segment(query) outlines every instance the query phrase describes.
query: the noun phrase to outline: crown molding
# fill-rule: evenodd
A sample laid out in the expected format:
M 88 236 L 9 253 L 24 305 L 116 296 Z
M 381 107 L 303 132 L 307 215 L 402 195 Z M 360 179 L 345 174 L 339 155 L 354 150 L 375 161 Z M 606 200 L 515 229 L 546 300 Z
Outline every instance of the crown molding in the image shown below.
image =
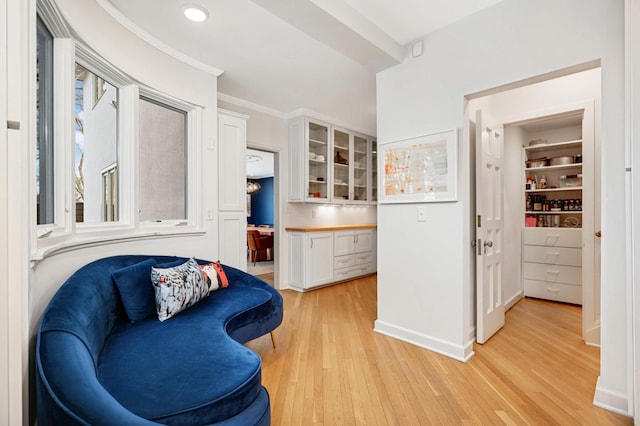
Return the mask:
M 103 8 L 111 17 L 128 30 L 152 46 L 170 56 L 188 65 L 200 70 L 218 77 L 224 73 L 224 71 L 215 67 L 208 65 L 193 58 L 167 45 L 139 27 L 128 18 L 107 0 L 95 0 L 97 4 Z
M 285 120 L 289 118 L 289 114 L 264 106 L 249 101 L 234 97 L 230 95 L 218 92 L 218 100 L 220 100 L 239 106 L 279 118 Z

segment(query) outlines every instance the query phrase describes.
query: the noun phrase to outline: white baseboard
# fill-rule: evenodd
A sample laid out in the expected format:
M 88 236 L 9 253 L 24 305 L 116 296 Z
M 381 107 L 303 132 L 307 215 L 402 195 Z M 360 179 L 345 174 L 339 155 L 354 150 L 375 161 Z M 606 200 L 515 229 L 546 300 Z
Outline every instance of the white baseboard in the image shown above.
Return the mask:
M 374 331 L 418 346 L 463 362 L 467 361 L 474 355 L 473 348 L 473 339 L 471 339 L 463 345 L 456 344 L 400 327 L 376 319 L 374 327 Z
M 518 292 L 508 299 L 505 303 L 505 311 L 507 311 L 510 309 L 518 302 L 524 297 L 523 291 L 518 291 Z
M 600 377 L 598 377 L 593 403 L 595 406 L 620 414 L 630 417 L 629 408 L 629 403 L 627 395 L 603 387 L 600 383 Z
M 585 331 L 584 340 L 587 345 L 596 347 L 600 347 L 600 322 L 598 321 L 596 326 L 592 328 Z

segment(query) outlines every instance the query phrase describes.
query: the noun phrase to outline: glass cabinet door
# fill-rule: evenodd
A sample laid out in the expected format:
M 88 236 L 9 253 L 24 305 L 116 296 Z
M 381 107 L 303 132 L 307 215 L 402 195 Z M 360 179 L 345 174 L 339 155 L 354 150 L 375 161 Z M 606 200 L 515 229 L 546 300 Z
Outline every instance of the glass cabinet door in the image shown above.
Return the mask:
M 329 142 L 329 132 L 328 126 L 309 121 L 308 126 L 308 143 L 307 156 L 308 166 L 307 185 L 308 189 L 307 200 L 312 201 L 327 201 L 329 197 L 328 185 L 329 173 L 329 158 L 330 152 L 328 152 Z
M 340 202 L 350 201 L 350 180 L 349 165 L 351 158 L 350 141 L 350 137 L 349 133 L 340 130 L 334 129 L 333 136 L 333 201 Z
M 369 167 L 367 154 L 368 140 L 364 137 L 355 135 L 353 141 L 353 162 L 352 166 L 353 172 L 353 182 L 352 201 L 367 202 L 368 200 L 368 189 L 367 185 L 368 181 L 368 167 Z
M 371 148 L 370 163 L 369 168 L 371 171 L 371 180 L 370 184 L 371 188 L 371 197 L 370 202 L 378 202 L 377 183 L 377 142 L 374 138 L 371 142 Z

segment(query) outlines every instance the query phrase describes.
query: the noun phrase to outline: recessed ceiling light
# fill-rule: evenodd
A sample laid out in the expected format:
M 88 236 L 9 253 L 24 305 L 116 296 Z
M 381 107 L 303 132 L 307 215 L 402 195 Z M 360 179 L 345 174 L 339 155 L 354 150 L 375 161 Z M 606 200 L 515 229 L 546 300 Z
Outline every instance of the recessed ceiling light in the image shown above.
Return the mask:
M 184 16 L 188 19 L 194 22 L 202 22 L 206 20 L 209 16 L 208 11 L 204 7 L 197 5 L 189 4 L 183 6 L 182 9 Z

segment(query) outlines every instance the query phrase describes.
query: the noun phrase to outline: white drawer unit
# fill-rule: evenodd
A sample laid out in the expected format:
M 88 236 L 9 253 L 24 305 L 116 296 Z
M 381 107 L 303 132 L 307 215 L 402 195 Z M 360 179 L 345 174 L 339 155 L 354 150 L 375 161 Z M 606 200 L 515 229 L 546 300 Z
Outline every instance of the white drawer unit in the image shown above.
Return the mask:
M 553 228 L 524 228 L 524 245 L 532 245 L 552 247 L 567 247 L 582 248 L 582 229 Z
M 545 299 L 574 304 L 582 304 L 582 286 L 572 285 L 568 284 L 554 283 L 525 279 L 524 282 L 524 290 L 526 295 L 530 297 Z
M 546 228 L 525 228 L 523 238 L 523 287 L 525 296 L 576 304 L 582 304 L 582 229 Z
M 525 279 L 530 279 L 558 283 L 562 283 L 581 286 L 582 281 L 582 268 L 580 267 L 544 264 L 539 264 L 528 262 L 524 262 L 523 274 Z
M 355 265 L 356 261 L 356 259 L 354 255 L 344 255 L 342 256 L 336 256 L 334 259 L 334 268 L 343 268 Z
M 582 250 L 575 248 L 558 247 L 536 246 L 525 245 L 524 248 L 523 257 L 525 262 L 544 263 L 558 265 L 581 266 L 582 262 Z

